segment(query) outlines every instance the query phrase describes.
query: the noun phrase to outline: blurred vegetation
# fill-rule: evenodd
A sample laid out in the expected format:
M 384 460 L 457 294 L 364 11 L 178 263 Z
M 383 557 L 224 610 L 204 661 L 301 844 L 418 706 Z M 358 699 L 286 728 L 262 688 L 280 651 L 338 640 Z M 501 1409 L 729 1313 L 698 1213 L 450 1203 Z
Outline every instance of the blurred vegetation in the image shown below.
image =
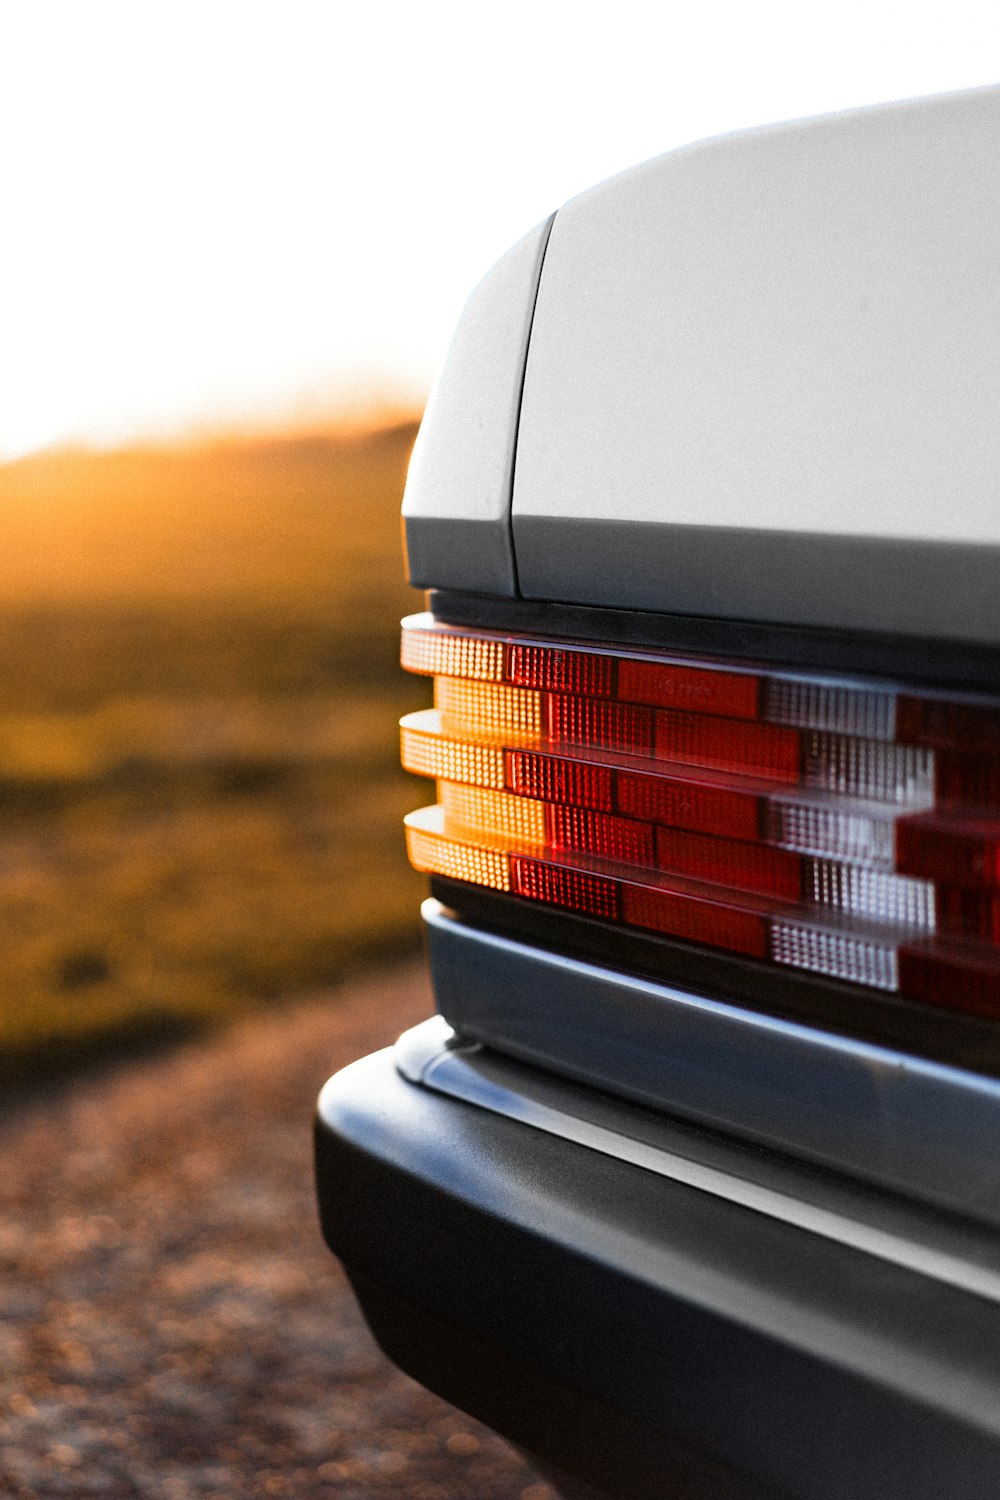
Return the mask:
M 8 1075 L 78 1058 L 133 1040 L 216 1023 L 278 996 L 323 985 L 359 961 L 385 956 L 414 941 L 422 882 L 406 867 L 400 822 L 422 791 L 398 769 L 397 717 L 427 701 L 427 688 L 398 670 L 398 618 L 422 605 L 403 583 L 397 512 L 416 424 L 403 422 L 381 430 L 111 454 L 47 453 L 0 468 L 0 968 L 0 1068 Z

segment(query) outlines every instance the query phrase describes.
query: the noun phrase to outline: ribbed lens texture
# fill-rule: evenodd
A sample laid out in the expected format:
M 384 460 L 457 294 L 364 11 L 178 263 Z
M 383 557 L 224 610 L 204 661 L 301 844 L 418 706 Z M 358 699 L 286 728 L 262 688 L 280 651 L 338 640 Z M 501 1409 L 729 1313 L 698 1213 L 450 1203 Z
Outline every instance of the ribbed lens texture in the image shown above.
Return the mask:
M 614 664 L 607 656 L 517 644 L 511 644 L 507 654 L 507 676 L 509 681 L 526 687 L 589 697 L 605 697 L 612 693 Z
M 514 893 L 551 904 L 567 907 L 597 918 L 614 919 L 618 914 L 618 891 L 614 882 L 586 872 L 516 855 L 511 855 L 511 887 Z
M 547 841 L 546 804 L 524 797 L 441 781 L 438 785 L 439 800 L 444 811 L 446 823 L 450 828 L 476 833 L 481 832 L 527 844 L 542 845 Z
M 747 844 L 725 839 L 717 839 L 666 828 L 658 828 L 656 843 L 657 862 L 660 869 L 721 885 L 761 892 L 793 902 L 802 898 L 802 861 L 796 856 L 761 844 Z
M 519 750 L 506 751 L 506 783 L 513 792 L 550 802 L 609 810 L 613 807 L 614 772 L 610 768 L 560 757 Z
M 933 752 L 920 748 L 855 739 L 844 736 L 819 733 L 806 736 L 804 775 L 804 784 L 842 796 L 917 807 L 930 805 L 933 799 Z
M 780 963 L 883 990 L 895 990 L 898 986 L 897 958 L 894 947 L 845 933 L 813 928 L 779 920 L 771 923 L 772 957 Z
M 653 716 L 650 710 L 616 702 L 551 694 L 545 697 L 545 736 L 552 743 L 611 749 L 634 755 L 645 755 L 651 751 L 653 740 Z
M 406 819 L 409 855 L 419 869 L 669 939 L 671 943 L 692 944 L 937 1006 L 1000 1019 L 1000 701 L 748 669 L 740 665 L 441 627 L 428 615 L 405 623 L 402 657 L 409 669 L 435 675 L 435 709 L 407 716 L 400 731 L 404 766 L 438 783 L 439 803 Z
M 896 714 L 896 696 L 889 692 L 869 692 L 828 684 L 795 680 L 769 679 L 765 696 L 766 717 L 770 722 L 806 728 L 828 730 L 868 739 L 891 741 L 895 736 Z
M 895 842 L 895 825 L 892 819 L 883 815 L 839 810 L 835 807 L 787 801 L 773 801 L 766 805 L 765 836 L 769 842 L 801 853 L 824 854 L 846 861 L 883 869 L 893 869 Z
M 624 918 L 633 925 L 684 940 L 760 958 L 767 955 L 767 927 L 763 918 L 734 908 L 727 908 L 660 890 L 626 887 L 624 894 Z
M 540 737 L 542 702 L 539 693 L 490 683 L 466 683 L 456 679 L 440 677 L 435 679 L 435 706 L 440 715 L 443 729 L 447 732 L 469 732 L 499 740 L 532 741 Z
M 741 719 L 757 718 L 759 686 L 758 677 L 681 666 L 675 663 L 660 664 L 626 658 L 620 661 L 618 668 L 618 696 L 623 700 L 705 714 Z
M 441 808 L 421 809 L 406 819 L 407 848 L 409 859 L 416 869 L 483 886 L 500 891 L 510 891 L 509 856 L 500 848 L 484 847 L 481 841 L 472 843 L 449 836 L 442 818 L 431 818 L 427 814 L 440 814 Z
M 760 808 L 767 805 L 756 794 L 732 792 L 717 787 L 709 788 L 679 779 L 620 773 L 617 779 L 617 805 L 620 811 L 648 822 L 744 840 L 754 840 L 759 836 Z
M 423 711 L 406 716 L 401 725 L 401 760 L 405 770 L 437 780 L 445 780 L 501 789 L 505 786 L 503 750 L 496 746 L 469 740 L 457 740 L 446 735 L 441 728 L 439 717 L 435 711 Z
M 404 669 L 417 674 L 446 676 L 469 680 L 503 681 L 504 675 L 504 647 L 502 642 L 454 633 L 404 628 L 402 632 L 400 662 Z
M 548 830 L 549 841 L 553 848 L 576 850 L 618 863 L 653 867 L 656 862 L 655 831 L 652 825 L 575 807 L 554 806 L 549 809 Z
M 936 924 L 935 888 L 930 881 L 912 879 L 854 865 L 840 864 L 822 860 L 808 861 L 807 888 L 815 905 L 832 909 L 882 925 L 910 927 L 932 932 Z
M 738 722 L 673 711 L 662 711 L 656 715 L 656 753 L 658 758 L 709 768 L 716 768 L 781 782 L 797 782 L 800 775 L 800 738 L 797 732 L 790 729 Z

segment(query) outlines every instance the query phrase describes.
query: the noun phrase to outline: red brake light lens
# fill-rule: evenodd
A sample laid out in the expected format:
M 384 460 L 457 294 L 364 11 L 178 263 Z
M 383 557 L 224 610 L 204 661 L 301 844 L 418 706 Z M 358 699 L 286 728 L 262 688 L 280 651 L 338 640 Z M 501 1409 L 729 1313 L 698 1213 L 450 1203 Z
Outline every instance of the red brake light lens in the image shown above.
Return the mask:
M 407 819 L 410 856 L 418 868 L 610 922 L 975 1014 L 1000 1016 L 1000 702 L 849 683 L 643 651 L 539 640 L 442 625 L 427 615 L 403 622 L 403 665 L 435 677 L 435 708 L 402 721 L 402 757 L 407 768 L 438 780 L 439 804 Z

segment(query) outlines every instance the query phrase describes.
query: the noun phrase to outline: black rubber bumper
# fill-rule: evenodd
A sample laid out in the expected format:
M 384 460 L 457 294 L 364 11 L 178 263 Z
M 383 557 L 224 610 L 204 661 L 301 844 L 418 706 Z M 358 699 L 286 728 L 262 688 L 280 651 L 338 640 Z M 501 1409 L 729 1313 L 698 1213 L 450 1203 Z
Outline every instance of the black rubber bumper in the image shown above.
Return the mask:
M 348 1271 L 374 1334 L 388 1355 L 419 1381 L 557 1467 L 622 1496 L 742 1500 L 781 1495 L 826 1500 L 995 1500 L 1000 1493 L 1000 1305 L 979 1296 L 402 1079 L 388 1051 L 358 1062 L 331 1079 L 321 1095 L 316 1135 L 319 1201 L 325 1237 Z

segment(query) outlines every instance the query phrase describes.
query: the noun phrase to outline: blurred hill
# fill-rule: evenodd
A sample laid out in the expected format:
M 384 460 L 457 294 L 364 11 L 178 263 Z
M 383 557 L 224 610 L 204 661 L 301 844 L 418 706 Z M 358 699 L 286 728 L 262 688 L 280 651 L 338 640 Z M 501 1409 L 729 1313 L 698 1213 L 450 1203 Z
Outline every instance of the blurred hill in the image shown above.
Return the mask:
M 0 777 L 0 1047 L 8 1074 L 69 1060 L 139 1037 L 212 1023 L 279 995 L 327 983 L 347 965 L 413 941 L 421 883 L 406 869 L 399 822 L 421 790 L 397 769 L 396 717 L 427 700 L 424 686 L 398 672 L 398 617 L 421 604 L 403 582 L 398 513 L 415 421 L 373 430 L 109 453 L 49 452 L 0 467 Z
M 9 603 L 232 601 L 334 601 L 361 592 L 360 569 L 374 587 L 405 595 L 400 564 L 399 500 L 417 423 L 405 422 L 373 431 L 252 439 L 196 446 L 102 452 L 63 450 L 34 455 L 0 467 L 0 517 L 4 558 L 0 600 Z

